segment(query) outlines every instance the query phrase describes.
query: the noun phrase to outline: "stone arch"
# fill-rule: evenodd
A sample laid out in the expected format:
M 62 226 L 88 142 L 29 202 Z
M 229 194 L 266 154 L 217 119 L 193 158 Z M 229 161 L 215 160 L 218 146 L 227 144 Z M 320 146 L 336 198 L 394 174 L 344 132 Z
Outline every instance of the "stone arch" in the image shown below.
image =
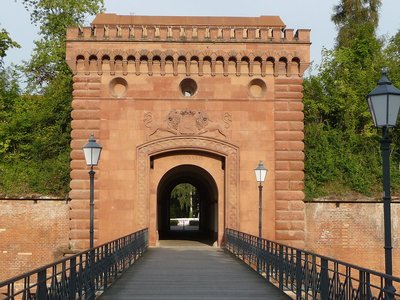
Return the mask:
M 238 191 L 239 175 L 239 148 L 233 144 L 207 137 L 171 137 L 157 140 L 145 143 L 137 147 L 137 184 L 138 188 L 137 195 L 137 200 L 135 208 L 137 219 L 137 227 L 144 228 L 149 225 L 149 216 L 147 212 L 149 208 L 149 179 L 150 157 L 155 155 L 184 150 L 190 150 L 219 155 L 225 159 L 225 174 L 226 206 L 225 214 L 226 222 L 225 227 L 238 228 L 239 224 L 239 195 Z
M 241 57 L 240 64 L 240 73 L 244 75 L 249 75 L 250 71 L 250 60 L 248 56 L 245 55 Z
M 77 55 L 76 60 L 76 70 L 79 74 L 79 72 L 84 72 L 85 70 L 85 59 L 84 55 Z
M 212 60 L 211 56 L 206 55 L 206 56 L 203 57 L 203 69 L 202 71 L 206 74 L 211 74 L 212 68 Z
M 114 68 L 115 72 L 121 73 L 123 70 L 123 60 L 124 60 L 122 56 L 123 55 L 117 54 L 114 58 L 114 66 L 115 66 Z
M 153 56 L 152 63 L 153 64 L 152 71 L 155 73 L 161 73 L 161 56 L 158 54 L 157 54 Z
M 300 58 L 296 57 L 293 57 L 290 64 L 290 69 L 289 71 L 291 75 L 299 75 L 300 73 Z
M 101 68 L 101 72 L 110 72 L 110 56 L 107 54 L 103 54 L 101 60 L 102 65 Z
M 152 181 L 152 186 L 157 187 L 157 192 L 152 194 L 156 199 L 149 198 L 154 201 L 150 209 L 157 212 L 157 216 L 156 220 L 150 220 L 154 225 L 149 227 L 150 233 L 157 228 L 159 240 L 179 237 L 183 239 L 191 239 L 199 237 L 213 243 L 218 241 L 218 236 L 222 237 L 224 232 L 218 232 L 223 226 L 224 218 L 220 219 L 218 205 L 223 206 L 224 200 L 218 197 L 224 193 L 218 189 L 218 183 L 215 178 L 218 174 L 211 172 L 203 165 L 184 160 L 181 164 L 172 164 L 160 171 L 157 177 Z M 170 231 L 170 218 L 171 192 L 177 185 L 183 183 L 188 183 L 196 188 L 197 211 L 201 214 L 196 215 L 199 221 L 198 225 L 198 229 L 188 232 Z M 155 156 L 150 157 L 151 161 L 176 156 L 176 153 L 167 153 L 167 155 Z M 182 151 L 184 152 L 180 152 L 183 157 L 193 155 L 201 158 L 203 153 Z M 213 160 L 216 162 L 222 157 L 216 156 L 209 156 L 207 155 L 202 157 L 209 161 Z M 150 243 L 152 238 L 150 234 Z
M 97 69 L 98 59 L 97 55 L 93 54 L 89 56 L 89 72 L 97 72 Z
M 279 75 L 283 75 L 287 74 L 287 69 L 288 61 L 287 57 L 281 57 L 279 58 L 278 67 L 278 73 Z
M 224 68 L 225 60 L 223 56 L 218 56 L 217 58 L 216 56 L 215 67 L 215 73 L 218 74 L 223 74 L 225 73 Z
M 136 70 L 135 69 L 136 59 L 134 55 L 133 54 L 129 54 L 127 57 L 127 69 L 128 73 L 135 73 Z
M 266 63 L 266 74 L 274 74 L 275 76 L 275 69 L 276 71 L 275 64 L 275 58 L 273 56 L 269 56 L 268 58 L 267 56 Z
M 147 55 L 148 52 L 146 50 L 146 54 L 142 54 L 141 52 L 141 55 L 139 59 L 139 73 L 144 74 L 148 72 L 148 65 L 149 59 Z
M 174 59 L 172 55 L 167 54 L 165 58 L 165 73 L 168 74 L 173 74 L 174 72 L 174 66 L 173 68 L 174 63 Z
M 186 65 L 187 59 L 185 55 L 179 55 L 179 56 L 177 60 L 178 64 L 177 65 L 177 70 L 178 74 L 185 74 L 186 72 Z
M 236 56 L 231 55 L 228 59 L 228 73 L 231 74 L 235 74 L 236 72 L 237 59 Z
M 193 55 L 192 57 L 191 55 L 190 62 L 190 73 L 194 74 L 198 74 L 199 72 L 199 62 L 200 60 L 198 56 L 197 55 Z
M 254 56 L 253 65 L 253 71 L 254 75 L 260 75 L 262 72 L 263 61 L 261 57 L 262 56 L 256 56 L 255 58 Z

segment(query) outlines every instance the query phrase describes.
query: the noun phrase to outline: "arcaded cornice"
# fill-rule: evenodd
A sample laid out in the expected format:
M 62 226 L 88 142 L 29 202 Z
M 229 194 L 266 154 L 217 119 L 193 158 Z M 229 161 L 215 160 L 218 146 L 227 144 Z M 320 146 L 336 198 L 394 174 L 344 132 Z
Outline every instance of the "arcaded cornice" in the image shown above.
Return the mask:
M 232 51 L 228 52 L 220 50 L 214 52 L 209 50 L 201 51 L 194 50 L 190 51 L 186 51 L 182 50 L 178 51 L 155 49 L 151 50 L 143 49 L 121 50 L 123 49 L 74 49 L 74 52 L 69 52 L 67 62 L 74 74 L 80 74 L 89 75 L 94 74 L 101 75 L 106 74 L 113 75 L 117 74 L 122 75 L 134 74 L 139 75 L 148 75 L 159 74 L 163 76 L 168 74 L 176 76 L 180 74 L 191 75 L 209 75 L 214 76 L 218 75 L 229 76 L 264 76 L 271 74 L 276 76 L 280 75 L 293 76 L 302 76 L 309 64 L 301 53 L 284 51 L 244 51 L 238 52 Z

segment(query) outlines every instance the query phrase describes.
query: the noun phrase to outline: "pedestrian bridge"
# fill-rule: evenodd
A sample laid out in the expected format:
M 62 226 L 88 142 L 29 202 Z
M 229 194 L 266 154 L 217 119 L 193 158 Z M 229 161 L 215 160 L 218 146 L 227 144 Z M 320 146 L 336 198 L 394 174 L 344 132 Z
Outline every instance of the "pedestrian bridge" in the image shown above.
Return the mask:
M 144 229 L 138 232 L 75 255 L 0 283 L 1 299 L 175 299 L 366 299 L 400 299 L 400 293 L 388 287 L 394 286 L 399 291 L 400 279 L 335 260 L 237 231 L 228 228 L 225 233 L 225 245 L 222 249 L 202 244 L 178 245 L 171 243 L 152 248 L 148 248 L 148 230 Z

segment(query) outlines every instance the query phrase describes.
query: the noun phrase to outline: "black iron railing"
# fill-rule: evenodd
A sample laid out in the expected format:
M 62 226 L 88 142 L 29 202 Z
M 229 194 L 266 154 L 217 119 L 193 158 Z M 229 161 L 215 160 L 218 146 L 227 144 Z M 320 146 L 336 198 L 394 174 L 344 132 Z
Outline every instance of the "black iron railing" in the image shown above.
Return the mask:
M 400 278 L 394 277 L 322 256 L 302 250 L 264 239 L 259 240 L 258 237 L 230 229 L 226 229 L 226 243 L 225 248 L 254 269 L 255 271 L 259 270 L 260 275 L 276 285 L 282 290 L 291 291 L 297 299 L 321 299 L 325 300 L 332 299 L 378 299 L 400 299 Z M 397 289 L 397 292 L 384 288 L 390 280 Z
M 47 299 L 94 299 L 97 292 L 104 290 L 130 266 L 139 259 L 148 247 L 148 229 L 144 229 L 129 235 L 69 257 L 0 283 L 0 299 L 8 300 L 21 299 L 23 300 L 34 299 L 42 300 Z

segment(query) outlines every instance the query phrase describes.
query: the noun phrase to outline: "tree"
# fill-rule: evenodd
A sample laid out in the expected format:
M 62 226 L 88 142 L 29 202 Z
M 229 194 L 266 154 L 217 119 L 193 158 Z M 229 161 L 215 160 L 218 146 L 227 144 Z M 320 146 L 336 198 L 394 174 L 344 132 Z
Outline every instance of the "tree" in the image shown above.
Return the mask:
M 86 17 L 97 14 L 104 9 L 104 0 L 21 0 L 31 15 L 31 20 L 33 24 L 39 25 L 39 32 L 41 39 L 35 42 L 35 46 L 33 54 L 30 61 L 25 66 L 24 71 L 27 75 L 29 86 L 32 90 L 37 90 L 41 91 L 41 88 L 47 86 L 56 76 L 71 76 L 65 61 L 66 41 L 66 32 L 68 27 L 75 26 L 81 26 L 84 24 Z
M 42 194 L 65 195 L 69 189 L 70 136 L 72 88 L 72 75 L 65 61 L 66 29 L 70 26 L 81 26 L 84 22 L 86 17 L 100 12 L 103 8 L 103 0 L 20 0 L 31 13 L 31 19 L 34 24 L 39 25 L 41 39 L 35 42 L 35 47 L 31 59 L 21 68 L 28 80 L 28 87 L 23 95 L 18 94 L 18 89 L 14 86 L 15 80 L 7 77 L 1 83 L 5 86 L 4 93 L 12 93 L 13 97 L 6 96 L 0 99 L 0 105 L 7 108 L 2 114 L 5 121 L 0 123 L 0 138 L 2 142 L 0 146 L 0 186 L 3 192 L 9 194 L 28 194 L 37 193 Z M 7 39 L 5 46 L 11 45 Z
M 381 0 L 341 0 L 339 4 L 334 7 L 334 13 L 331 18 L 332 20 L 338 28 L 337 43 L 336 48 L 351 46 L 354 39 L 358 37 L 360 30 L 370 31 L 370 34 L 374 35 L 379 22 L 379 9 L 381 5 Z
M 385 53 L 385 58 L 390 72 L 389 74 L 390 78 L 394 85 L 398 87 L 400 86 L 400 29 L 389 41 L 388 45 L 385 50 L 384 55 Z
M 372 195 L 377 189 L 381 175 L 379 146 L 377 132 L 373 125 L 365 97 L 375 86 L 380 76 L 380 70 L 385 64 L 385 59 L 382 53 L 383 42 L 377 38 L 375 32 L 378 20 L 378 9 L 381 1 L 354 0 L 350 1 L 342 0 L 340 4 L 335 7 L 335 12 L 332 18 L 338 28 L 337 46 L 332 50 L 325 50 L 318 74 L 305 79 L 304 83 L 305 125 L 305 155 L 306 192 L 308 199 L 331 193 L 359 193 Z
M 188 183 L 181 183 L 176 186 L 171 192 L 170 207 L 170 218 L 185 217 L 193 217 L 193 215 L 198 215 L 198 200 L 197 189 L 192 185 Z
M 20 45 L 11 39 L 8 32 L 4 29 L 0 29 L 0 66 L 2 69 L 3 65 L 3 60 L 6 55 L 6 51 L 11 48 L 20 48 Z

